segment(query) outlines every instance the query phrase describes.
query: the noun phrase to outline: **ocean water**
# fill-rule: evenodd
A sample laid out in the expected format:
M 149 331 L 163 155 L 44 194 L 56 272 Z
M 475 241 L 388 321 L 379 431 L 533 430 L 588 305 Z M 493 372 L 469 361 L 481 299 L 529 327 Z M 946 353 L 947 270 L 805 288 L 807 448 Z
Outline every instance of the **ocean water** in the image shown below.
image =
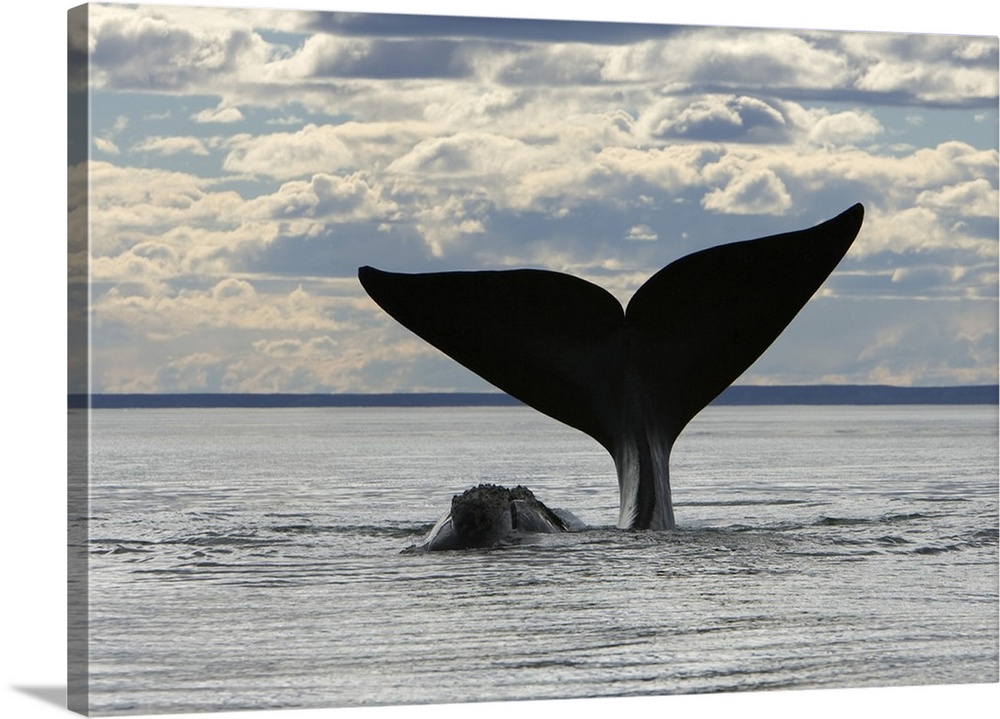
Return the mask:
M 697 417 L 675 445 L 671 470 L 678 530 L 670 532 L 617 531 L 617 488 L 612 460 L 594 440 L 526 408 L 97 410 L 92 414 L 89 540 L 90 711 L 102 715 L 237 709 L 373 705 L 790 689 L 997 682 L 998 676 L 998 423 L 997 407 L 712 407 Z M 452 495 L 480 482 L 528 485 L 545 504 L 571 510 L 591 528 L 490 550 L 406 554 L 447 508 Z

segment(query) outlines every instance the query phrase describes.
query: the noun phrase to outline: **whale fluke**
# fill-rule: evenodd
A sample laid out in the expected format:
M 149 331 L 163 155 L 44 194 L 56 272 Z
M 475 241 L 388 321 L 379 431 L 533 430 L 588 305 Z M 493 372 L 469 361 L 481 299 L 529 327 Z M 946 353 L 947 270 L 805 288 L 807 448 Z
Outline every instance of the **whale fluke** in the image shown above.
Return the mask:
M 366 266 L 359 269 L 359 279 L 370 296 L 397 321 L 463 365 L 522 402 L 593 437 L 609 451 L 617 468 L 620 493 L 620 528 L 669 529 L 674 527 L 668 469 L 671 446 L 688 422 L 751 365 L 767 349 L 822 284 L 849 249 L 861 227 L 864 211 L 859 203 L 834 218 L 809 229 L 718 246 L 683 257 L 660 270 L 635 292 L 625 309 L 608 291 L 579 278 L 556 272 L 532 269 L 411 274 L 387 272 Z

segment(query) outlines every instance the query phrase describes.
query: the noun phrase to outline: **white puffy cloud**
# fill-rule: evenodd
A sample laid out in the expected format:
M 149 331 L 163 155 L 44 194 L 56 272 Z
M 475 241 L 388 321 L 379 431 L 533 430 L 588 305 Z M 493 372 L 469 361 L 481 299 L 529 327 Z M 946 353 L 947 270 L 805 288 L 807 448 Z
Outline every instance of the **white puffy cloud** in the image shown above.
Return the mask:
M 272 192 L 245 199 L 234 191 L 213 189 L 214 182 L 185 173 L 119 167 L 106 163 L 92 163 L 89 186 L 92 270 L 95 279 L 126 281 L 155 281 L 194 275 L 218 277 L 244 269 L 248 261 L 280 238 L 299 235 L 315 237 L 330 227 L 347 223 L 379 223 L 396 218 L 399 208 L 378 183 L 359 173 L 347 176 L 316 174 L 308 180 L 285 183 Z
M 849 83 L 853 73 L 851 59 L 829 47 L 823 40 L 823 34 L 802 34 L 768 31 L 746 31 L 719 28 L 692 31 L 687 37 L 677 43 L 683 52 L 672 56 L 678 58 L 687 82 L 704 83 L 713 85 L 755 87 L 774 90 L 791 87 L 800 88 L 826 88 L 843 87 Z
M 259 197 L 247 203 L 246 211 L 261 219 L 280 220 L 310 219 L 321 223 L 340 223 L 387 219 L 398 209 L 395 203 L 384 198 L 380 187 L 361 172 L 345 177 L 326 174 L 317 174 L 307 181 L 293 181 L 283 184 L 275 193 Z
M 442 201 L 420 209 L 413 216 L 416 228 L 425 241 L 433 257 L 442 257 L 449 245 L 467 236 L 481 234 L 485 230 L 483 222 L 470 214 L 475 211 L 466 207 L 466 203 L 453 195 Z
M 176 249 L 167 244 L 150 240 L 143 240 L 113 256 L 103 256 L 92 258 L 90 268 L 91 276 L 96 280 L 121 280 L 126 279 L 132 282 L 151 283 L 175 277 L 183 272 L 180 257 Z
M 386 382 L 403 388 L 414 375 L 414 362 L 447 365 L 438 352 L 405 332 L 380 322 L 381 311 L 365 298 L 356 283 L 329 282 L 314 286 L 314 292 L 299 286 L 291 290 L 263 290 L 250 280 L 232 277 L 202 289 L 172 292 L 164 286 L 147 292 L 135 287 L 112 288 L 98 297 L 94 305 L 95 343 L 93 354 L 95 381 L 104 391 L 131 392 L 223 391 L 230 392 L 385 391 Z
M 792 205 L 792 200 L 782 180 L 771 169 L 741 171 L 733 177 L 722 187 L 712 190 L 703 197 L 702 204 L 707 210 L 727 214 L 750 215 L 756 214 L 779 215 L 786 213 Z
M 522 89 L 486 85 L 481 87 L 470 87 L 470 92 L 432 97 L 424 108 L 423 115 L 427 120 L 441 126 L 454 127 L 486 126 L 500 118 L 507 117 L 531 103 L 531 93 Z
M 884 93 L 900 92 L 911 93 L 920 100 L 933 101 L 954 101 L 960 99 L 983 99 L 996 97 L 997 88 L 994 73 L 987 67 L 981 68 L 957 67 L 949 63 L 935 63 L 920 59 L 909 61 L 895 60 L 879 60 L 867 68 L 863 76 L 856 83 L 857 88 L 866 91 Z
M 909 207 L 886 214 L 875 212 L 866 221 L 863 241 L 856 250 L 860 257 L 870 253 L 890 253 L 897 254 L 914 253 L 923 254 L 943 250 L 968 254 L 970 261 L 980 261 L 984 258 L 997 257 L 997 244 L 995 238 L 983 238 L 963 233 L 939 213 L 928 207 Z
M 880 33 L 849 33 L 838 36 L 838 44 L 857 69 L 856 87 L 863 91 L 883 93 L 900 93 L 917 101 L 958 102 L 995 98 L 997 94 L 996 69 L 998 46 L 995 39 L 949 35 L 911 35 Z
M 204 289 L 161 290 L 149 292 L 136 292 L 134 288 L 113 287 L 94 299 L 95 326 L 99 328 L 111 324 L 140 328 L 156 337 L 181 336 L 198 330 L 228 328 L 263 330 L 340 330 L 344 326 L 329 315 L 326 299 L 312 295 L 300 287 L 288 293 L 259 293 L 251 281 L 230 276 Z
M 852 74 L 849 58 L 825 42 L 816 42 L 817 35 L 767 31 L 737 30 L 725 28 L 689 28 L 665 37 L 621 45 L 588 46 L 576 50 L 570 57 L 579 61 L 575 75 L 564 69 L 560 76 L 578 81 L 594 79 L 595 75 L 604 81 L 618 83 L 658 83 L 662 86 L 693 86 L 764 88 L 773 90 L 790 87 L 827 88 L 842 86 L 850 81 Z M 558 51 L 534 47 L 531 67 L 538 68 L 531 78 L 543 76 L 542 68 L 552 72 L 569 64 L 555 65 L 555 59 L 568 54 L 565 50 Z M 522 65 L 522 58 L 510 58 L 510 66 Z
M 198 123 L 215 123 L 228 124 L 241 122 L 245 119 L 242 113 L 238 108 L 232 107 L 219 107 L 215 108 L 207 108 L 192 115 L 191 119 Z
M 98 137 L 94 139 L 94 144 L 97 150 L 104 153 L 112 155 L 120 155 L 120 148 L 110 139 Z
M 408 153 L 392 163 L 387 169 L 389 173 L 452 178 L 462 178 L 488 175 L 505 174 L 514 176 L 531 162 L 527 155 L 536 155 L 544 150 L 530 147 L 523 141 L 497 134 L 478 132 L 464 132 L 444 137 L 436 137 L 420 142 Z
M 327 335 L 319 337 L 311 337 L 306 340 L 295 338 L 289 338 L 274 340 L 261 339 L 252 344 L 255 352 L 272 357 L 297 357 L 318 355 L 323 356 L 332 355 L 337 348 L 337 343 Z
M 635 225 L 629 229 L 625 236 L 625 240 L 650 241 L 654 241 L 659 239 L 657 234 L 652 228 L 647 225 Z
M 210 228 L 213 232 L 236 221 L 232 213 L 244 204 L 236 193 L 227 191 L 215 192 L 210 190 L 211 181 L 185 173 L 155 169 L 123 167 L 104 162 L 92 162 L 89 166 L 89 192 L 92 253 L 97 257 L 115 254 L 136 243 L 177 231 L 181 227 Z
M 984 178 L 977 178 L 921 192 L 917 195 L 916 202 L 920 205 L 942 210 L 947 210 L 965 217 L 980 217 L 997 218 L 1000 199 L 997 188 Z
M 752 97 L 727 95 L 709 95 L 705 96 L 668 98 L 654 104 L 641 116 L 641 125 L 652 138 L 683 138 L 713 141 L 742 140 L 751 141 L 779 139 L 785 129 L 786 121 L 782 113 L 770 104 Z
M 155 136 L 146 138 L 131 149 L 137 152 L 148 152 L 166 155 L 173 155 L 185 153 L 194 155 L 205 156 L 209 155 L 209 151 L 204 140 L 200 138 L 188 136 Z
M 233 141 L 232 148 L 224 162 L 224 169 L 231 172 L 265 175 L 285 179 L 323 172 L 329 173 L 356 165 L 356 161 L 352 152 L 338 135 L 338 127 L 326 125 L 321 127 L 311 124 L 294 133 L 277 133 L 259 136 L 241 135 Z
M 809 131 L 808 137 L 811 142 L 822 145 L 858 145 L 874 139 L 885 130 L 877 119 L 868 112 L 846 111 L 820 117 Z
M 191 22 L 191 12 L 165 6 L 142 6 L 134 7 L 98 4 L 90 7 L 89 44 L 91 60 L 91 83 L 97 88 L 149 91 L 196 91 L 208 87 L 218 90 L 218 83 L 242 77 L 252 78 L 272 56 L 272 48 L 252 29 L 259 14 L 232 12 L 214 8 L 198 8 L 198 22 Z
M 601 149 L 596 156 L 596 161 L 601 168 L 626 178 L 640 178 L 656 187 L 660 193 L 668 195 L 682 195 L 686 189 L 703 185 L 703 169 L 706 165 L 717 162 L 725 153 L 723 146 L 713 143 L 670 145 L 665 147 L 644 149 L 615 147 Z

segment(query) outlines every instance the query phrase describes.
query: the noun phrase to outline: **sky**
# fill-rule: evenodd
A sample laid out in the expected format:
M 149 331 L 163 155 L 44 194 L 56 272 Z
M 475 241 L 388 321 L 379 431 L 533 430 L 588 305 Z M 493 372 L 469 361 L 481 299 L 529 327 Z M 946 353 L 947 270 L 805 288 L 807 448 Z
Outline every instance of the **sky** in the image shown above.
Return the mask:
M 776 343 L 737 382 L 743 384 L 873 383 L 914 386 L 997 383 L 998 375 L 998 45 L 996 37 L 375 14 L 93 4 L 88 31 L 70 26 L 71 45 L 90 53 L 91 136 L 70 150 L 70 224 L 82 226 L 89 182 L 92 392 L 344 392 L 490 391 L 492 387 L 395 323 L 366 296 L 355 276 L 361 264 L 408 272 L 536 267 L 571 273 L 605 287 L 624 303 L 650 275 L 679 257 L 717 244 L 809 227 L 862 201 L 866 221 L 849 255 Z

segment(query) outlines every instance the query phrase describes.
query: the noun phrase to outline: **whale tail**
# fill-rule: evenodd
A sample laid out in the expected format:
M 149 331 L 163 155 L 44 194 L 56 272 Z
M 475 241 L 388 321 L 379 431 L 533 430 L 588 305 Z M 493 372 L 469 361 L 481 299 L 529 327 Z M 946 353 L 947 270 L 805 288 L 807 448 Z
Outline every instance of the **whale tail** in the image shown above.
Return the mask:
M 688 422 L 741 374 L 769 347 L 843 258 L 860 230 L 864 211 L 860 203 L 832 219 L 809 229 L 718 246 L 686 256 L 661 269 L 636 291 L 625 309 L 609 292 L 582 279 L 556 272 L 529 269 L 493 271 L 400 274 L 362 266 L 358 276 L 367 293 L 397 321 L 481 377 L 528 405 L 595 438 L 615 459 L 621 495 L 619 526 L 634 528 L 672 528 L 674 523 L 669 486 L 669 454 L 673 443 Z

